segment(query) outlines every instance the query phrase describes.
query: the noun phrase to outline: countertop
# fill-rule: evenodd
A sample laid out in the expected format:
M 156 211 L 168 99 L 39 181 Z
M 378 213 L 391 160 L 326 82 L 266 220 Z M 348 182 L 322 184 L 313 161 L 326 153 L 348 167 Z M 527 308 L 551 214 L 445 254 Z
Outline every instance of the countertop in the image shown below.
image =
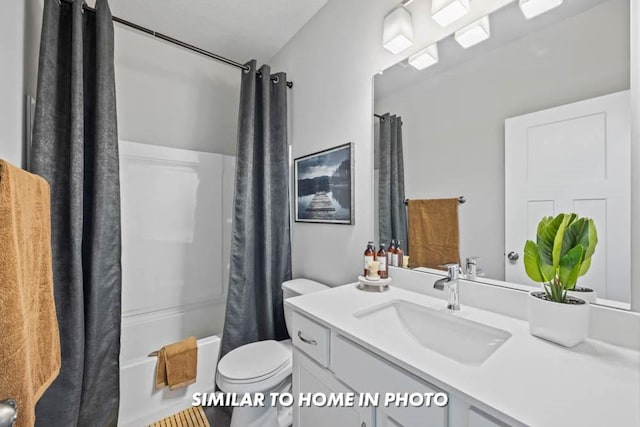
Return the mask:
M 640 426 L 640 353 L 635 351 L 592 340 L 587 341 L 573 348 L 566 348 L 530 335 L 527 322 L 499 314 L 466 306 L 461 299 L 461 310 L 451 314 L 508 331 L 513 336 L 479 366 L 465 365 L 422 346 L 409 336 L 400 336 L 390 330 L 377 330 L 364 319 L 355 318 L 354 313 L 395 300 L 403 300 L 446 312 L 444 300 L 391 286 L 387 292 L 367 292 L 359 290 L 355 283 L 318 292 L 287 299 L 285 304 L 330 327 L 337 332 L 428 382 L 461 395 L 472 402 L 477 401 L 524 424 L 532 426 L 600 426 L 633 427 Z

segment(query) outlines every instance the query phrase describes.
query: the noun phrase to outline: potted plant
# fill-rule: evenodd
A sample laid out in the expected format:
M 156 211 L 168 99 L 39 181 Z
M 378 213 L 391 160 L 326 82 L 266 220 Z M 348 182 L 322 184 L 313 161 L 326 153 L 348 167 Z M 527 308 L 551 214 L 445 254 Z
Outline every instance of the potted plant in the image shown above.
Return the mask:
M 543 284 L 543 291 L 534 291 L 529 294 L 528 313 L 531 334 L 571 348 L 586 339 L 588 329 L 589 303 L 582 299 L 569 295 L 569 291 L 574 289 L 579 277 L 587 273 L 591 264 L 591 259 L 597 244 L 597 233 L 593 220 L 588 218 L 580 218 L 575 214 L 560 214 L 555 217 L 543 217 L 538 226 L 536 242 L 527 240 L 524 251 L 524 262 L 526 273 L 532 280 Z

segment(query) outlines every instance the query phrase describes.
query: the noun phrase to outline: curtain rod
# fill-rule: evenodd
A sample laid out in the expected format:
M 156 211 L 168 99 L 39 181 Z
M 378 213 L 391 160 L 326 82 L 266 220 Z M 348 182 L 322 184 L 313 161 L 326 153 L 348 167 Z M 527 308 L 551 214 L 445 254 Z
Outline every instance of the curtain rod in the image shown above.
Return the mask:
M 113 21 L 136 30 L 173 44 L 226 64 L 230 65 L 245 71 L 249 71 L 250 67 L 198 47 L 179 40 L 118 17 L 112 16 Z M 90 12 L 95 14 L 95 9 L 90 7 L 83 3 L 83 10 Z M 71 6 L 75 0 L 57 0 L 60 4 L 64 3 Z M 293 82 L 287 80 L 286 84 L 288 88 L 293 88 Z M 276 76 L 270 78 L 273 81 L 278 81 Z

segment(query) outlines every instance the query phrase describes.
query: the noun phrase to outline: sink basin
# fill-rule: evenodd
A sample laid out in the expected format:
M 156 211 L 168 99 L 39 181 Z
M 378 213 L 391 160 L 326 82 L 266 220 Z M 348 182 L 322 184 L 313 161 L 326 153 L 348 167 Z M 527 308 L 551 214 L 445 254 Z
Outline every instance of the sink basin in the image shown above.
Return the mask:
M 473 321 L 462 318 L 448 311 L 440 311 L 405 301 L 397 300 L 353 314 L 356 318 L 373 323 L 375 327 L 397 329 L 398 333 L 407 335 L 418 342 L 422 346 L 428 349 L 467 365 L 480 365 L 512 336 L 509 332 Z

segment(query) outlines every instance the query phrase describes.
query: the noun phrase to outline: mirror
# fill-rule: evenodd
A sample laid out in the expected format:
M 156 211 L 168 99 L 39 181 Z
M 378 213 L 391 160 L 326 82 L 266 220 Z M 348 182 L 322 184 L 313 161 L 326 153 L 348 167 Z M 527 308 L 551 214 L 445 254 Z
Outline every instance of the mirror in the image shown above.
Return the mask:
M 388 153 L 381 144 L 388 144 L 390 130 L 380 122 L 388 119 L 394 138 L 401 134 L 404 175 L 404 195 L 409 201 L 465 197 L 466 203 L 457 205 L 459 245 L 455 249 L 464 268 L 466 259 L 477 257 L 476 281 L 528 289 L 517 285 L 538 286 L 526 276 L 522 259 L 526 239 L 535 240 L 537 225 L 542 217 L 571 211 L 594 219 L 600 239 L 589 271 L 577 284 L 597 291 L 597 303 L 624 309 L 630 309 L 630 224 L 631 171 L 630 156 L 630 0 L 565 0 L 563 5 L 532 19 L 525 19 L 516 1 L 490 15 L 490 38 L 465 50 L 452 35 L 438 42 L 439 62 L 420 71 L 404 60 L 374 77 L 375 147 L 375 184 L 378 188 L 382 171 L 388 171 Z M 408 228 L 410 268 L 426 269 L 412 261 L 412 221 L 409 217 Z M 376 187 L 376 223 L 388 216 L 380 212 L 383 203 Z M 400 165 L 392 162 L 390 179 L 397 179 Z

